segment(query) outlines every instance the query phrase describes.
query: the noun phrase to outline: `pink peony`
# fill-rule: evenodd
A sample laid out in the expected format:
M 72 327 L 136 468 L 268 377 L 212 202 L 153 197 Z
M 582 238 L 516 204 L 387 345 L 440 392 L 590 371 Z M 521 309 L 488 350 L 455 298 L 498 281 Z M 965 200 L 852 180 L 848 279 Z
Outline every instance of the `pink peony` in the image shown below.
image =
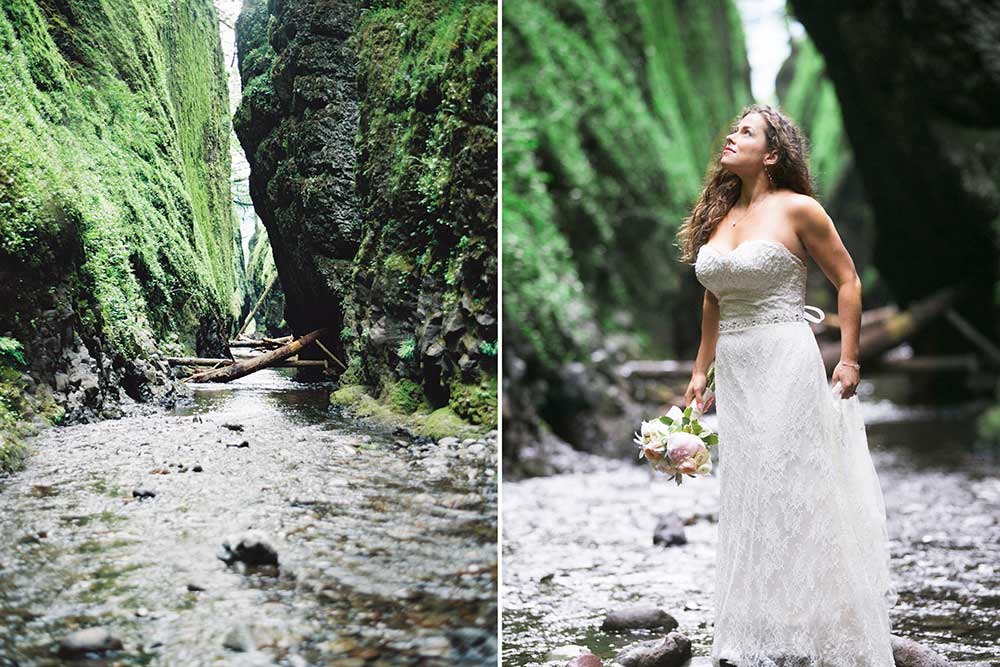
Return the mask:
M 708 453 L 701 438 L 694 434 L 683 432 L 677 432 L 670 435 L 668 442 L 669 458 L 676 464 L 695 457 L 699 453 L 703 452 Z

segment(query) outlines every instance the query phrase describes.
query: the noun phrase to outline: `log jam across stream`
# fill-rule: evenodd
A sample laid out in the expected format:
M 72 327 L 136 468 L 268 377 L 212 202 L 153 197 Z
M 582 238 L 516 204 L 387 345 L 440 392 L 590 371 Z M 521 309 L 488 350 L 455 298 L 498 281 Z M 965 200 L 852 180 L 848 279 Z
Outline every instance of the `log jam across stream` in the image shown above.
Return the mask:
M 328 411 L 328 388 L 291 382 L 289 372 L 269 369 L 226 385 L 188 385 L 191 396 L 170 411 L 47 430 L 34 440 L 26 470 L 0 483 L 0 666 L 66 665 L 57 655 L 61 641 L 78 629 L 101 626 L 122 642 L 122 649 L 107 654 L 101 665 L 407 665 L 496 664 L 496 440 L 420 442 L 339 419 Z M 264 534 L 278 552 L 279 568 L 227 565 L 218 556 L 224 539 L 254 529 Z

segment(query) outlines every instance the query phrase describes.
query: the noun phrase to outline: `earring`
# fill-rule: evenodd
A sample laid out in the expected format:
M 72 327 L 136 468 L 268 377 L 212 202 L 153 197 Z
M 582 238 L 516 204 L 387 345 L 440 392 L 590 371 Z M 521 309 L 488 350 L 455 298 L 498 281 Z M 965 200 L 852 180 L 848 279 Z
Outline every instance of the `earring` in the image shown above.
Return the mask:
M 762 163 L 764 164 L 764 170 L 771 184 L 774 185 L 774 183 L 773 179 L 770 174 L 770 173 L 767 168 L 766 163 Z

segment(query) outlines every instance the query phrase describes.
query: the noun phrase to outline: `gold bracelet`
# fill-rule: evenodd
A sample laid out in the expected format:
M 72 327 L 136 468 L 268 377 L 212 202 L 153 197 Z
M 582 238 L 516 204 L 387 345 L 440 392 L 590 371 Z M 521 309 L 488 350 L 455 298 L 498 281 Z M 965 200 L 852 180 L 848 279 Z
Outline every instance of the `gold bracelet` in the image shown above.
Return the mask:
M 837 364 L 840 365 L 850 366 L 860 370 L 860 365 L 858 364 L 853 364 L 846 362 L 841 361 Z

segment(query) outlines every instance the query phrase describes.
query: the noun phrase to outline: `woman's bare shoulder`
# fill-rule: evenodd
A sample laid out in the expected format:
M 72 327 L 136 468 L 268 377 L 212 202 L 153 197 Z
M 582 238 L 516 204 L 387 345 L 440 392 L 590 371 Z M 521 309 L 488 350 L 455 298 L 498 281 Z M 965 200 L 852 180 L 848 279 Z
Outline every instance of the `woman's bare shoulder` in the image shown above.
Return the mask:
M 812 196 L 788 190 L 782 192 L 779 196 L 780 205 L 797 230 L 814 227 L 822 227 L 833 223 L 822 204 Z

